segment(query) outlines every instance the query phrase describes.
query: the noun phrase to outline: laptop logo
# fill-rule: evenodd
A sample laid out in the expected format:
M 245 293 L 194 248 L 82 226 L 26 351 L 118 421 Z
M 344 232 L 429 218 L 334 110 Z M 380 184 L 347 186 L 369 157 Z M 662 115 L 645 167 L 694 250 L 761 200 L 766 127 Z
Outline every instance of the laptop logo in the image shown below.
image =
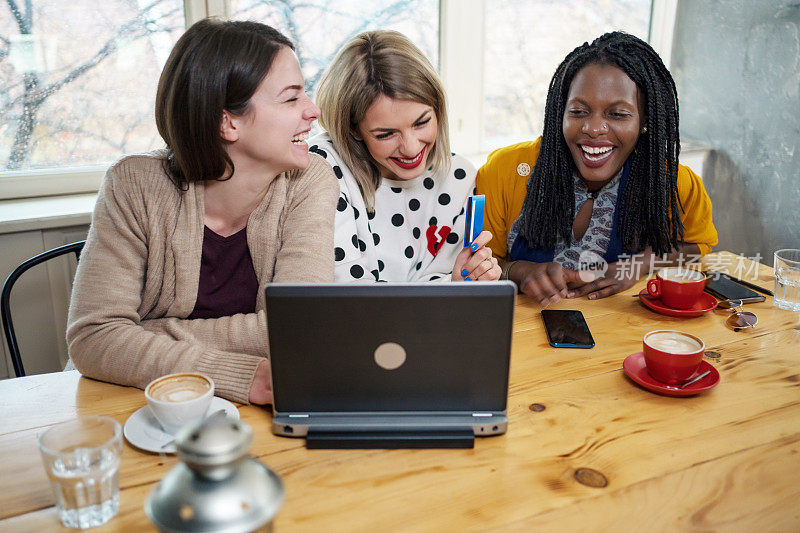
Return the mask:
M 386 370 L 394 370 L 400 367 L 406 360 L 406 350 L 400 345 L 393 342 L 388 342 L 380 345 L 374 352 L 374 358 L 377 365 Z

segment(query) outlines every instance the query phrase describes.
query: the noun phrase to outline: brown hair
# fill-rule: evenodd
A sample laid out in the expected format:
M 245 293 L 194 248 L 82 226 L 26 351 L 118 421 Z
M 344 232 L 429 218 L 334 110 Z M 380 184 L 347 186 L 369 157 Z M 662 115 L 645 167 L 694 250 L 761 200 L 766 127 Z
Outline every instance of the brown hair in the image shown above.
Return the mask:
M 191 181 L 228 179 L 233 175 L 234 165 L 224 147 L 225 142 L 219 134 L 223 110 L 240 116 L 248 112 L 250 99 L 268 73 L 277 54 L 282 47 L 294 48 L 291 42 L 277 30 L 264 24 L 248 21 L 224 21 L 216 19 L 204 19 L 191 26 L 178 40 L 167 61 L 160 77 L 156 98 L 155 115 L 157 129 L 168 147 L 167 169 L 176 186 L 184 190 Z
M 432 149 L 430 162 L 435 172 L 450 162 L 449 132 L 443 86 L 436 71 L 427 58 L 407 37 L 396 31 L 378 30 L 363 33 L 355 37 L 340 50 L 320 80 L 316 96 L 321 112 L 319 123 L 329 134 L 337 151 L 353 174 L 360 187 L 367 209 L 373 210 L 375 191 L 380 182 L 380 173 L 364 142 L 356 139 L 352 134 L 376 98 L 381 95 L 396 99 L 412 100 L 433 107 L 438 123 L 437 137 Z

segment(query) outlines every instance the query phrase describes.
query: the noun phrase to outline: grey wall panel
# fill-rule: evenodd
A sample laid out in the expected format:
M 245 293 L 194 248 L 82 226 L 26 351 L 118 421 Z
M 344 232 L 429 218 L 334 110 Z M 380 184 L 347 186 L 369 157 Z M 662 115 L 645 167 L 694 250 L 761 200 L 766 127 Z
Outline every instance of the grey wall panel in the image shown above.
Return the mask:
M 678 86 L 682 138 L 697 140 L 714 148 L 715 152 L 701 173 L 714 205 L 714 217 L 720 236 L 719 248 L 749 255 L 759 253 L 770 265 L 774 249 L 800 246 L 800 2 L 767 0 L 681 0 L 676 17 L 671 70 Z

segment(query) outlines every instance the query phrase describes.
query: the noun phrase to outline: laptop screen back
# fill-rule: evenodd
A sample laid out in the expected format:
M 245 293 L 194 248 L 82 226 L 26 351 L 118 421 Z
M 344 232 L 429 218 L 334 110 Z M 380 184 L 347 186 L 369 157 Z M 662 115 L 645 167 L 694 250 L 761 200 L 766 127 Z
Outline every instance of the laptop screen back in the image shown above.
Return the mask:
M 486 283 L 338 285 L 269 285 L 265 288 L 275 408 L 278 412 L 300 412 L 453 411 L 504 411 L 506 406 L 515 288 L 510 282 Z

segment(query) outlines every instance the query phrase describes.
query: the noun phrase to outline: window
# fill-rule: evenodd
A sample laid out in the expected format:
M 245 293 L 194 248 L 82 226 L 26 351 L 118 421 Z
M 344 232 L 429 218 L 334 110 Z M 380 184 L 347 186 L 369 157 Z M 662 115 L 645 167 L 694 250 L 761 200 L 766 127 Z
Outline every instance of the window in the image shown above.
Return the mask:
M 505 0 L 488 2 L 486 6 L 485 24 L 483 121 L 481 151 L 487 151 L 525 140 L 532 140 L 541 134 L 545 104 L 549 83 L 557 67 L 567 54 L 585 41 L 590 41 L 608 31 L 623 30 L 647 41 L 651 6 L 649 1 L 636 0 Z M 516 15 L 509 18 L 509 12 Z
M 325 68 L 329 65 L 337 51 L 350 39 L 361 32 L 377 29 L 388 29 L 402 32 L 424 52 L 434 65 L 438 65 L 439 0 L 372 0 L 368 3 L 361 0 L 312 0 L 276 2 L 269 0 L 232 0 L 232 18 L 255 20 L 271 25 L 282 32 L 295 44 L 309 93 L 313 95 L 317 84 Z
M 7 0 L 0 24 L 0 170 L 18 171 L 99 165 L 105 166 L 124 153 L 147 150 L 163 145 L 155 127 L 153 115 L 154 97 L 159 74 L 170 50 L 184 28 L 183 0 L 106 0 L 90 2 L 64 2 L 60 0 Z M 7 177 L 12 178 L 25 174 L 16 172 Z
M 157 81 L 167 55 L 187 24 L 209 15 L 256 20 L 275 26 L 295 42 L 311 95 L 321 74 L 343 42 L 361 31 L 384 28 L 402 31 L 424 51 L 441 72 L 448 97 L 452 147 L 480 164 L 487 151 L 519 140 L 535 138 L 540 132 L 547 84 L 558 62 L 576 45 L 616 27 L 646 38 L 651 10 L 650 0 L 287 0 L 83 0 L 75 3 L 58 0 L 6 0 L 0 7 L 0 198 L 95 191 L 109 163 L 126 153 L 153 149 L 164 145 L 154 126 L 153 109 Z M 652 0 L 652 42 L 668 61 L 677 0 Z

